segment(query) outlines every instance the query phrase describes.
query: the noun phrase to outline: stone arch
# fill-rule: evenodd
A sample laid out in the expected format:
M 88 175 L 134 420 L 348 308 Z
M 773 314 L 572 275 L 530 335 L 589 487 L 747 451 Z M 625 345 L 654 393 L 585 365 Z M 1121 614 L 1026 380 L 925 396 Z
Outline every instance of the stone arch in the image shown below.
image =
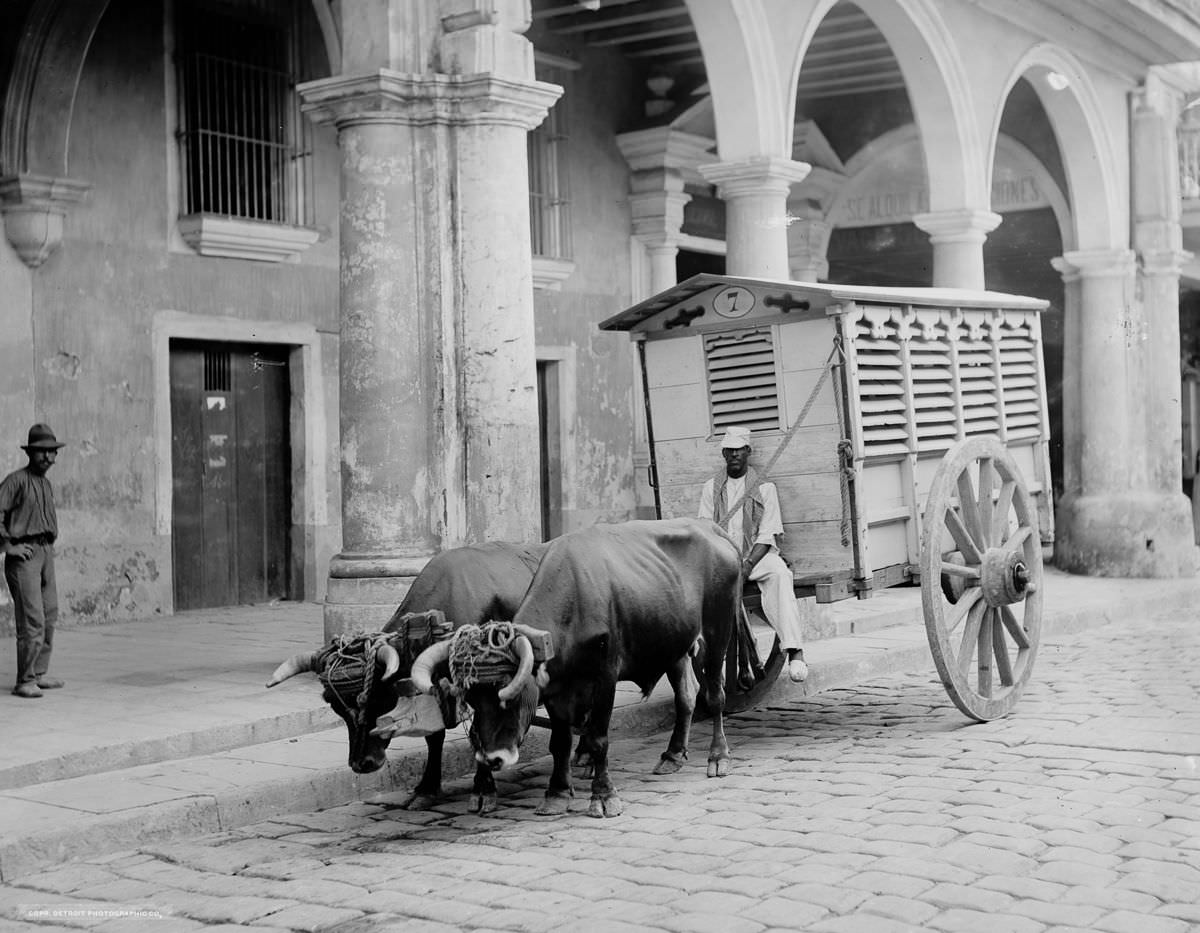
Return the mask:
M 724 162 L 768 155 L 790 159 L 795 97 L 795 78 L 791 75 L 791 91 L 788 84 L 788 65 L 796 57 L 791 50 L 805 47 L 816 24 L 836 0 L 736 0 L 721 4 L 691 0 L 685 0 L 701 47 L 712 98 L 719 158 Z
M 931 0 L 855 0 L 860 9 L 869 16 L 886 39 L 899 64 L 909 94 L 927 165 L 938 165 L 938 185 L 929 185 L 929 212 L 969 209 L 987 210 L 990 202 L 990 161 L 978 133 L 970 86 L 954 40 Z
M 28 14 L 15 56 L 0 126 L 0 176 L 30 174 L 56 178 L 69 177 L 67 159 L 74 104 L 78 83 L 89 47 L 110 0 L 35 0 Z M 332 74 L 339 73 L 341 60 L 339 30 L 329 0 L 310 0 L 320 29 Z
M 110 0 L 35 0 L 26 20 L 22 37 L 17 48 L 0 130 L 0 175 L 32 174 L 59 178 L 68 176 L 67 157 L 71 117 L 79 78 L 90 43 Z
M 1000 100 L 1005 101 L 1018 80 L 1024 78 L 1032 85 L 1055 130 L 1067 179 L 1067 196 L 1074 228 L 1063 235 L 1064 249 L 1071 242 L 1077 250 L 1126 248 L 1128 239 L 1127 210 L 1121 206 L 1128 187 L 1120 181 L 1115 145 L 1101 112 L 1097 94 L 1085 71 L 1071 55 L 1053 45 L 1043 44 L 1030 49 L 1016 64 L 1005 83 Z M 990 133 L 989 151 L 995 151 L 1000 131 L 1002 107 L 997 109 Z M 1056 91 L 1050 83 L 1051 75 L 1058 75 L 1053 79 L 1060 87 Z M 992 162 L 988 160 L 989 182 Z

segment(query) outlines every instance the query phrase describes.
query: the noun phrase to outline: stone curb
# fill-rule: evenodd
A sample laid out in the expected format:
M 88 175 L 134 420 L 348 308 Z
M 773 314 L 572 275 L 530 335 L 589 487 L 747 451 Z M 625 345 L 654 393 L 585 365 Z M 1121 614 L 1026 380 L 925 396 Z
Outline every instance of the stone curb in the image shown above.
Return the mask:
M 354 775 L 346 766 L 309 768 L 295 778 L 264 780 L 99 815 L 77 812 L 69 825 L 46 826 L 0 839 L 0 881 L 4 882 L 71 859 L 86 858 L 190 835 L 225 831 L 288 813 L 332 807 L 413 786 L 419 778 L 425 759 L 424 742 L 412 741 L 390 750 L 388 767 L 372 775 Z M 758 702 L 763 705 L 850 686 L 906 670 L 933 668 L 922 625 L 904 625 L 902 630 L 890 630 L 814 643 L 808 650 L 811 677 L 804 685 L 791 684 L 784 676 Z M 1174 581 L 1157 591 L 1131 593 L 1114 600 L 1111 595 L 1043 614 L 1044 636 L 1067 635 L 1124 618 L 1131 613 L 1142 615 L 1194 607 L 1200 594 L 1200 581 Z M 673 720 L 671 692 L 662 684 L 647 700 L 618 706 L 613 712 L 612 734 L 623 737 L 643 735 L 667 729 Z M 460 733 L 446 740 L 443 772 L 447 781 L 473 771 L 472 751 Z M 524 761 L 547 754 L 548 732 L 534 728 L 522 749 Z M 267 747 L 328 737 L 329 731 L 270 743 Z M 166 762 L 121 773 L 122 780 L 137 780 L 135 772 L 153 766 L 160 773 L 174 764 Z M 114 781 L 113 775 L 94 775 L 89 779 Z M 207 758 L 220 770 L 222 755 Z M 913 619 L 922 618 L 918 606 Z

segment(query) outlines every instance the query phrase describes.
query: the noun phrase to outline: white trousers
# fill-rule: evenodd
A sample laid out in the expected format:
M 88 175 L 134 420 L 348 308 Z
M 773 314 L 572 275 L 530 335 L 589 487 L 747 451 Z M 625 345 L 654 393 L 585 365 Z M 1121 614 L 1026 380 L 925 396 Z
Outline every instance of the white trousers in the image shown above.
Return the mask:
M 794 594 L 792 572 L 777 552 L 769 552 L 760 559 L 749 575 L 749 580 L 758 584 L 761 593 L 763 609 L 766 619 L 779 635 L 781 647 L 785 650 L 802 648 L 802 631 L 800 611 Z

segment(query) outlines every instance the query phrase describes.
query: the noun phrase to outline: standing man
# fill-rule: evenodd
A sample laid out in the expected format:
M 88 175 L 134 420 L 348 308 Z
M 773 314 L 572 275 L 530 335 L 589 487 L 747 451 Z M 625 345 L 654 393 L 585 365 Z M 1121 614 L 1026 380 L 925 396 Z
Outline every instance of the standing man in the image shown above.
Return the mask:
M 53 547 L 58 529 L 52 486 L 46 475 L 62 445 L 47 425 L 39 423 L 30 427 L 27 444 L 22 447 L 29 459 L 27 466 L 10 474 L 0 482 L 0 541 L 3 545 L 5 578 L 12 596 L 17 640 L 17 682 L 12 694 L 24 698 L 43 697 L 42 690 L 63 687 L 63 681 L 47 676 L 58 612 Z
M 760 482 L 756 471 L 748 467 L 751 450 L 749 443 L 750 432 L 747 428 L 730 426 L 722 440 L 721 449 L 726 467 L 707 481 L 702 489 L 699 516 L 714 521 L 728 532 L 740 544 L 743 578 L 759 583 L 766 619 L 779 635 L 781 648 L 787 652 L 789 677 L 794 682 L 802 682 L 807 678 L 808 668 L 803 658 L 801 619 L 793 588 L 793 577 L 790 569 L 779 554 L 775 538 L 784 534 L 776 487 L 772 482 Z

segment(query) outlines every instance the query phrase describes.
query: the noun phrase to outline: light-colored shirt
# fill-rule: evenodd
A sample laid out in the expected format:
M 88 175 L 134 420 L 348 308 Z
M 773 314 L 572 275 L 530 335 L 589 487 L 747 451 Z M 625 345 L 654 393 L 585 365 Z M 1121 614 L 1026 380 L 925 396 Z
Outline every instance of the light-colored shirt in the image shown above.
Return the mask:
M 772 482 L 761 482 L 758 487 L 764 508 L 757 535 L 753 543 L 769 545 L 773 551 L 777 551 L 776 537 L 784 534 L 776 487 Z M 714 514 L 714 481 L 710 478 L 702 488 L 698 518 L 713 520 Z M 743 497 L 746 477 L 729 477 L 725 484 L 725 509 L 734 505 Z M 731 515 L 725 527 L 735 541 L 742 541 L 743 512 L 740 505 Z

